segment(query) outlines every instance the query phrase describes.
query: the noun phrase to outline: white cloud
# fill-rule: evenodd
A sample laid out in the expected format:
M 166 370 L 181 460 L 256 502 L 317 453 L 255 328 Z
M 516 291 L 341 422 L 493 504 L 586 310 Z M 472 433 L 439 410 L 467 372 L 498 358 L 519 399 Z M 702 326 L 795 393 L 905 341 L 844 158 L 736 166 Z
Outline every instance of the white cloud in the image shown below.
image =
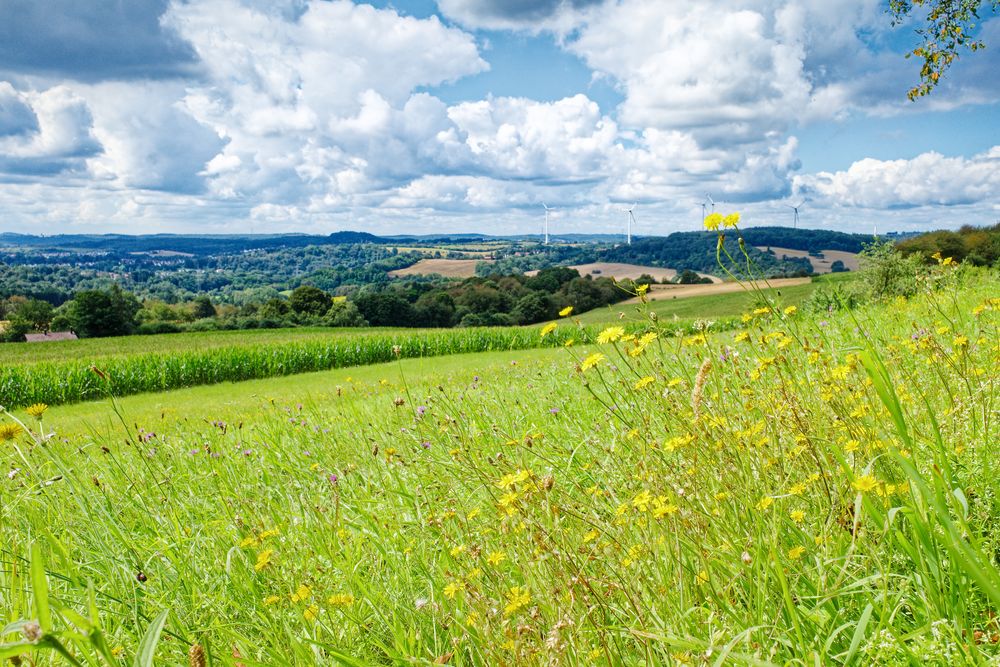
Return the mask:
M 43 91 L 18 92 L 7 82 L 0 82 L 0 127 L 5 128 L 0 134 L 0 172 L 48 175 L 82 168 L 84 158 L 98 151 L 99 145 L 92 133 L 92 118 L 86 103 L 67 86 L 55 86 Z
M 908 160 L 879 160 L 868 158 L 853 163 L 847 170 L 835 172 L 820 172 L 814 175 L 804 175 L 794 179 L 797 192 L 816 198 L 823 204 L 845 207 L 865 207 L 875 209 L 939 205 L 950 206 L 1000 200 L 1000 146 L 995 146 L 989 151 L 969 158 L 959 157 L 947 157 L 936 152 L 927 152 Z

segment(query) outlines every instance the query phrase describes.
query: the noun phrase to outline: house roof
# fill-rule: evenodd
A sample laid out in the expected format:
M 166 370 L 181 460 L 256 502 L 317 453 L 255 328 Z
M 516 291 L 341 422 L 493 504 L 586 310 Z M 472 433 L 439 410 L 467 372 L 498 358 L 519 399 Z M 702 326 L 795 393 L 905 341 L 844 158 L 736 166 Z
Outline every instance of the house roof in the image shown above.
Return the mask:
M 71 340 L 76 340 L 77 338 L 76 334 L 70 331 L 65 331 L 61 332 L 35 333 L 25 334 L 26 341 L 30 343 L 35 342 L 62 341 Z

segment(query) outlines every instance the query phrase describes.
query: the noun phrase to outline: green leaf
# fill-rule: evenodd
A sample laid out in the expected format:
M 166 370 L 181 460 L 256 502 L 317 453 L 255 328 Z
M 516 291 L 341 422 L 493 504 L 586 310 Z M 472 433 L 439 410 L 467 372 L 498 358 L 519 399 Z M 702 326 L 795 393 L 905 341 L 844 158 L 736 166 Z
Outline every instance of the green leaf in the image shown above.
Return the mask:
M 133 663 L 133 667 L 153 667 L 154 663 L 153 660 L 156 647 L 159 641 L 162 630 L 166 622 L 169 612 L 169 608 L 162 611 L 150 624 L 143 637 Z
M 870 602 L 864 609 L 858 622 L 847 653 L 843 661 L 845 665 L 849 664 L 857 652 L 865 636 L 868 623 L 873 611 L 873 606 Z
M 30 577 L 38 622 L 43 632 L 47 633 L 51 631 L 51 615 L 49 607 L 48 590 L 47 580 L 44 567 L 44 562 L 40 546 L 36 543 L 31 546 Z

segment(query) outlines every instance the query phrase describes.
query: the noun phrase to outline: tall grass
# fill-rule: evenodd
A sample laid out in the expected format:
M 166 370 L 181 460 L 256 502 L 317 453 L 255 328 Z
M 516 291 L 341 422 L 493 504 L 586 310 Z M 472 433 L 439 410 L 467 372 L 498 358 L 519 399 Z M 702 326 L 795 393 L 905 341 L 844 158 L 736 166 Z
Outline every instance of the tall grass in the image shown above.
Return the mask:
M 1000 481 L 994 473 L 1000 449 L 1000 282 L 994 272 L 964 276 L 943 266 L 917 297 L 814 317 L 777 303 L 753 309 L 738 333 L 680 335 L 654 321 L 634 333 L 609 326 L 588 343 L 568 347 L 563 362 L 476 367 L 449 377 L 410 377 L 346 386 L 321 403 L 274 405 L 246 424 L 155 421 L 105 435 L 47 436 L 60 427 L 45 416 L 2 431 L 0 494 L 0 611 L 7 616 L 0 654 L 58 661 L 57 644 L 82 664 L 112 664 L 127 657 L 175 665 L 203 654 L 211 664 L 963 665 L 1000 661 Z M 577 325 L 566 322 L 548 337 L 578 335 Z

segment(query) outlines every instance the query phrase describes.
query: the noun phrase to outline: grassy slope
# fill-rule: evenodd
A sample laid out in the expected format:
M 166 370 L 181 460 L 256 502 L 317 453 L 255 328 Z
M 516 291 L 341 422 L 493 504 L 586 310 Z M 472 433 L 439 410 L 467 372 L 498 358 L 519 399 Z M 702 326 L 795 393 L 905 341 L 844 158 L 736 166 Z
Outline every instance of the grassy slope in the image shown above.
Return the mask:
M 581 376 L 572 360 L 594 348 L 527 352 L 513 366 L 507 353 L 403 362 L 405 382 L 386 366 L 323 374 L 129 399 L 130 418 L 158 435 L 146 442 L 128 441 L 120 431 L 0 448 L 0 469 L 18 471 L 0 484 L 0 608 L 9 620 L 34 616 L 28 586 L 6 564 L 37 541 L 48 558 L 54 606 L 85 610 L 86 581 L 93 581 L 108 642 L 132 656 L 151 617 L 169 607 L 168 640 L 157 648 L 157 664 L 182 664 L 190 643 L 208 644 L 219 664 L 303 664 L 333 664 L 344 654 L 364 664 L 697 664 L 706 654 L 725 664 L 919 664 L 970 664 L 995 659 L 999 646 L 972 638 L 993 631 L 988 587 L 1000 583 L 991 555 L 1000 544 L 999 480 L 992 473 L 1000 440 L 996 411 L 999 306 L 970 314 L 998 291 L 996 278 L 955 295 L 868 310 L 846 315 L 755 322 L 744 341 L 730 333 L 706 341 L 661 336 L 636 356 L 624 354 L 631 344 L 602 347 L 607 357 Z M 912 442 L 904 442 L 855 354 L 871 342 L 886 358 Z M 53 409 L 45 422 L 58 429 L 89 413 L 101 418 L 101 407 Z M 164 399 L 192 414 L 157 423 L 157 401 Z M 944 512 L 929 506 L 924 486 L 940 479 Z M 245 425 L 214 426 L 211 420 L 249 412 Z M 899 462 L 910 461 L 922 471 L 908 477 Z M 275 403 L 253 394 L 274 388 Z

